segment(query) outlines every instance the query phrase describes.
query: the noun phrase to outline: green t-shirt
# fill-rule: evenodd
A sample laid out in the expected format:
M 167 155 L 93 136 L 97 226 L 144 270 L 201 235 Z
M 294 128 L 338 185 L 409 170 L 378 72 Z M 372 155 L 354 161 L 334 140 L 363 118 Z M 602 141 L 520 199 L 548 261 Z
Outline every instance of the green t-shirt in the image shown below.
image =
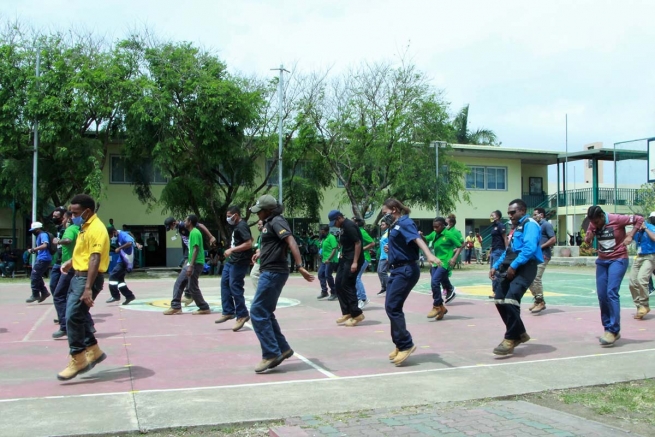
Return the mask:
M 61 245 L 62 253 L 61 262 L 62 264 L 67 261 L 71 259 L 73 254 L 77 237 L 80 231 L 78 225 L 71 225 L 67 227 L 62 236 L 61 239 L 70 239 L 71 243 L 67 245 Z
M 453 227 L 449 228 L 447 228 L 442 232 L 449 233 L 455 237 L 459 242 L 459 246 L 462 246 L 464 242 L 464 239 L 461 233 L 457 228 Z
M 329 256 L 332 252 L 332 251 L 338 247 L 338 242 L 336 238 L 333 234 L 329 234 L 323 241 L 321 247 L 321 257 L 323 264 L 328 260 Z M 338 262 L 338 251 L 335 251 L 334 256 L 328 261 L 333 262 Z
M 261 244 L 262 236 L 260 232 L 260 236 L 259 234 L 256 244 L 253 247 L 253 251 L 257 251 L 256 250 L 261 248 Z M 260 258 L 257 258 L 256 264 L 260 264 Z M 261 255 L 261 250 L 260 253 Z
M 369 263 L 371 262 L 371 258 L 370 251 L 368 250 L 364 250 L 364 246 L 368 245 L 374 241 L 372 238 L 364 228 L 360 228 L 362 234 L 363 240 L 362 250 L 364 251 L 364 256 L 366 261 Z
M 435 233 L 437 232 L 433 231 L 431 233 L 426 236 L 424 236 L 425 239 L 429 248 L 432 248 L 433 244 L 437 234 Z
M 189 255 L 188 260 L 191 261 L 193 256 L 194 247 L 198 245 L 198 254 L 196 260 L 196 264 L 205 265 L 205 257 L 203 241 L 202 234 L 197 228 L 193 228 L 190 232 L 189 237 L 189 245 L 188 243 L 189 251 Z
M 443 266 L 446 270 L 450 270 L 449 261 L 453 258 L 455 250 L 462 245 L 453 232 L 447 232 L 444 230 L 441 234 L 437 235 L 435 239 L 434 238 L 433 249 L 434 255 L 442 262 Z

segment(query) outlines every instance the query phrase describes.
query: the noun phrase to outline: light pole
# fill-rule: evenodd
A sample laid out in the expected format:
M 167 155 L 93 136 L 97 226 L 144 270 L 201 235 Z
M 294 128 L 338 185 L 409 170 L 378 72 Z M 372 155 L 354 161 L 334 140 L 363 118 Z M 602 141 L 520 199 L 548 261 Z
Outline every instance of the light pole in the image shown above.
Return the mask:
M 436 214 L 437 218 L 440 214 L 439 201 L 439 156 L 438 151 L 442 144 L 446 145 L 447 143 L 443 141 L 433 141 L 434 146 L 435 150 L 435 194 Z
M 283 197 L 283 184 L 282 180 L 283 174 L 282 162 L 283 152 L 283 108 L 284 100 L 283 95 L 284 91 L 283 84 L 284 80 L 283 73 L 285 72 L 289 73 L 289 71 L 285 69 L 282 63 L 279 68 L 270 69 L 279 71 L 278 96 L 278 105 L 279 117 L 278 128 L 279 132 L 278 151 L 278 186 L 279 184 L 278 202 L 282 205 Z
M 38 135 L 38 119 L 34 118 L 34 139 L 33 162 L 33 178 L 32 191 L 33 189 L 32 198 L 32 222 L 37 221 L 37 194 L 38 176 L 37 172 L 38 168 L 38 146 L 39 142 Z M 40 74 L 40 49 L 37 45 L 36 62 L 36 71 L 37 87 Z M 33 235 L 32 240 L 32 247 L 35 247 L 35 238 Z

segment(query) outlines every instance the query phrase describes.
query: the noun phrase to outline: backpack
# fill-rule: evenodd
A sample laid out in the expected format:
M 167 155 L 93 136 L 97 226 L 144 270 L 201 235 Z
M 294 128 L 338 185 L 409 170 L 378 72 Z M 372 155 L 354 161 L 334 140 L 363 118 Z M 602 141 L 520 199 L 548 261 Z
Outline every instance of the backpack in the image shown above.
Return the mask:
M 48 238 L 49 239 L 48 246 L 48 250 L 51 256 L 57 253 L 58 249 L 58 245 L 53 243 L 54 238 L 55 238 L 53 234 L 49 232 L 47 232 Z

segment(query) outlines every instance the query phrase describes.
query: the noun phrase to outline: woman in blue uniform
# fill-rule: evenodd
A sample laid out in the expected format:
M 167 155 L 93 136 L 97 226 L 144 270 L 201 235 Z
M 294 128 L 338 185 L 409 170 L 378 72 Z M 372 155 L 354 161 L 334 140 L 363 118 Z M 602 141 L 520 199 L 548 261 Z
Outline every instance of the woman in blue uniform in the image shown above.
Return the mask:
M 418 232 L 416 225 L 409 217 L 410 209 L 394 198 L 389 198 L 384 203 L 382 210 L 384 220 L 391 224 L 389 228 L 389 238 L 387 247 L 383 248 L 388 254 L 389 275 L 385 304 L 385 310 L 390 320 L 392 340 L 396 347 L 389 355 L 389 359 L 398 367 L 413 353 L 416 348 L 412 340 L 411 334 L 407 331 L 403 309 L 404 303 L 412 289 L 418 281 L 420 274 L 420 270 L 417 262 L 419 258 L 419 248 L 426 255 L 428 262 L 436 265 L 441 263 L 430 251 Z

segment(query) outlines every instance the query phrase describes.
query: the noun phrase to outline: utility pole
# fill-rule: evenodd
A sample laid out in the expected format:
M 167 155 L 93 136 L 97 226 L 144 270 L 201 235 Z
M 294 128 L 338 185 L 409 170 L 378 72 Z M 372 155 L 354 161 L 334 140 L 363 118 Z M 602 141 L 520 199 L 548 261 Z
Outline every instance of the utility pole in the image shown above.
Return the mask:
M 37 194 L 38 176 L 37 172 L 38 168 L 38 146 L 39 142 L 38 135 L 38 119 L 35 118 L 34 123 L 34 139 L 33 162 L 33 180 L 32 191 L 33 189 L 32 198 L 32 222 L 37 221 Z M 36 68 L 37 90 L 38 88 L 38 80 L 40 76 L 40 49 L 37 45 L 36 60 Z M 33 235 L 32 240 L 32 247 L 35 247 L 35 238 Z
M 287 70 L 283 68 L 285 67 L 281 64 L 279 68 L 270 69 L 279 71 L 278 95 L 279 115 L 279 119 L 278 128 L 279 132 L 278 153 L 278 184 L 279 188 L 278 201 L 281 205 L 283 201 L 283 169 L 282 165 L 283 161 L 283 117 L 284 95 L 284 79 L 283 72 L 291 73 Z
M 436 213 L 436 217 L 440 217 L 439 198 L 439 158 L 438 151 L 442 144 L 447 144 L 446 142 L 440 141 L 434 141 L 435 155 L 435 177 L 436 175 L 435 184 L 435 197 Z

